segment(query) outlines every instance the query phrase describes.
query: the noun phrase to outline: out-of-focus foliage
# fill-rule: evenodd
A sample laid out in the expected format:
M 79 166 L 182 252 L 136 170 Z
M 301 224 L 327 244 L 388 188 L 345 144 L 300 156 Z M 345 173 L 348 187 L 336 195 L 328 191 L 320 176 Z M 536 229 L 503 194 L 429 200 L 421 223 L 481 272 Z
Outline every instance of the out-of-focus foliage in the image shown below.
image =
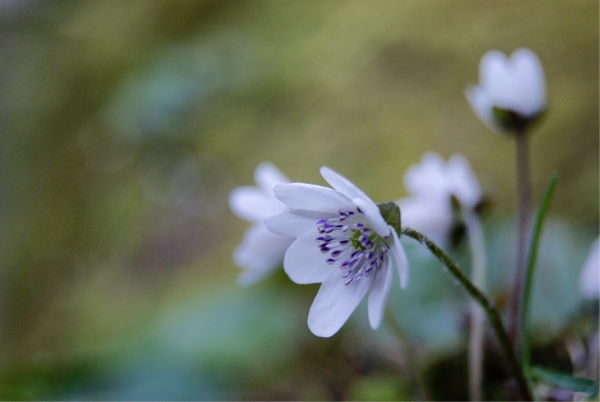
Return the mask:
M 378 202 L 404 197 L 402 173 L 429 149 L 445 156 L 460 151 L 472 162 L 492 206 L 486 218 L 490 289 L 500 307 L 506 296 L 513 260 L 514 162 L 512 141 L 489 131 L 471 111 L 463 93 L 466 84 L 478 82 L 477 67 L 482 54 L 493 48 L 508 53 L 519 47 L 530 47 L 542 61 L 548 85 L 549 111 L 531 138 L 534 198 L 538 200 L 552 171 L 561 175 L 542 240 L 533 304 L 534 360 L 552 360 L 558 370 L 571 368 L 563 340 L 588 334 L 597 322 L 589 319 L 577 291 L 577 275 L 598 229 L 598 48 L 598 3 L 590 0 L 563 2 L 529 1 L 293 1 L 80 0 L 74 1 L 0 0 L 0 399 L 361 399 L 368 400 L 405 399 L 420 395 L 413 385 L 405 354 L 385 324 L 377 333 L 369 329 L 363 307 L 333 339 L 317 339 L 307 330 L 306 317 L 317 287 L 293 285 L 282 272 L 248 289 L 237 288 L 231 254 L 246 226 L 227 210 L 227 194 L 236 185 L 252 184 L 252 171 L 263 159 L 273 162 L 293 180 L 323 184 L 317 169 L 325 163 L 353 180 Z M 465 362 L 455 357 L 465 353 L 466 297 L 434 260 L 410 246 L 411 278 L 408 290 L 393 289 L 390 302 L 436 399 L 465 398 Z M 486 372 L 490 384 L 488 397 L 506 398 L 503 368 L 491 362 Z M 451 251 L 468 268 L 468 253 L 464 245 Z M 448 372 L 457 389 L 442 382 Z M 490 335 L 489 356 L 496 352 Z

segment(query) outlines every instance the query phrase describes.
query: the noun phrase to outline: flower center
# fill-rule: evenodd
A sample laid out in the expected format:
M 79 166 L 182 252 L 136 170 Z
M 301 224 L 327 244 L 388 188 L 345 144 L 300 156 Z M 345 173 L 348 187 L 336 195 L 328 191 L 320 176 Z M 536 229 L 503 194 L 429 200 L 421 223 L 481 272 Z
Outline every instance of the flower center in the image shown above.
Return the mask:
M 321 219 L 316 222 L 317 229 L 320 235 L 315 239 L 320 250 L 323 254 L 327 254 L 326 262 L 331 265 L 339 263 L 340 269 L 344 271 L 342 275 L 346 285 L 359 280 L 364 276 L 371 276 L 386 260 L 389 249 L 384 239 L 375 232 L 363 212 L 357 206 L 356 210 L 339 209 L 337 218 Z

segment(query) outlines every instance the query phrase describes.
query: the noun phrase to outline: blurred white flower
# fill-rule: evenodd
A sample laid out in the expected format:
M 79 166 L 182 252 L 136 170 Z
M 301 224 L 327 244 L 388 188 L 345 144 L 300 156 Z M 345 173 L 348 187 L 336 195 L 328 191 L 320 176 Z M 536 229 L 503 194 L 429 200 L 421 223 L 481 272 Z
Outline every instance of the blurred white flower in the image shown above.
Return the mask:
M 277 184 L 288 183 L 289 179 L 270 163 L 263 162 L 256 168 L 254 176 L 257 186 L 244 186 L 238 187 L 231 191 L 229 198 L 229 204 L 232 211 L 239 217 L 252 223 L 251 227 L 247 230 L 240 245 L 234 250 L 233 257 L 234 261 L 243 271 L 238 277 L 238 283 L 243 286 L 251 285 L 264 277 L 282 265 L 284 253 L 294 239 L 289 237 L 277 235 L 269 231 L 262 222 L 267 216 L 289 209 L 276 199 L 273 193 L 273 189 Z
M 296 238 L 285 254 L 284 263 L 285 271 L 293 281 L 299 284 L 322 283 L 308 315 L 308 326 L 315 335 L 323 337 L 332 336 L 342 327 L 369 289 L 368 312 L 370 325 L 374 329 L 379 327 L 392 283 L 392 264 L 396 265 L 400 278 L 400 287 L 405 287 L 408 280 L 408 264 L 397 234 L 385 221 L 375 203 L 350 181 L 327 167 L 321 167 L 321 174 L 334 189 L 302 183 L 282 184 L 274 188 L 275 196 L 292 209 L 267 218 L 265 223 L 269 230 L 282 235 L 292 236 Z
M 455 213 L 452 203 L 452 195 L 464 209 L 474 210 L 481 201 L 481 189 L 478 181 L 467 160 L 461 155 L 453 155 L 446 163 L 441 156 L 433 152 L 428 152 L 422 158 L 420 163 L 410 166 L 404 176 L 404 184 L 410 195 L 398 201 L 401 212 L 402 224 L 421 232 L 439 244 L 445 244 L 451 229 L 455 221 Z
M 473 109 L 486 124 L 495 131 L 504 132 L 519 128 L 534 120 L 546 109 L 546 94 L 544 73 L 539 59 L 531 50 L 522 48 L 514 51 L 510 58 L 498 51 L 487 52 L 483 57 L 480 63 L 479 73 L 480 85 L 467 88 L 466 95 Z
M 600 295 L 600 237 L 593 244 L 589 255 L 581 271 L 579 279 L 579 289 L 582 296 L 589 299 L 598 299 Z

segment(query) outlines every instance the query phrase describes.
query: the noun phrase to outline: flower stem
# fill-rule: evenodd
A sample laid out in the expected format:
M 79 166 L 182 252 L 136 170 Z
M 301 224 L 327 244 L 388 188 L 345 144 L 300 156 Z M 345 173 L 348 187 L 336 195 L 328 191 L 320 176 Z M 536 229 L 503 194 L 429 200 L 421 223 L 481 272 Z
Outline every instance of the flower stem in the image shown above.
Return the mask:
M 484 354 L 485 316 L 485 312 L 480 306 L 473 302 L 470 311 L 470 325 L 468 357 L 469 361 L 469 396 L 472 401 L 482 401 L 483 365 Z M 464 209 L 463 214 L 466 226 L 472 258 L 471 271 L 472 281 L 475 286 L 485 292 L 486 282 L 486 265 L 485 242 L 481 223 L 477 215 L 472 211 Z
M 524 128 L 515 130 L 517 190 L 518 218 L 517 255 L 512 287 L 510 296 L 509 315 L 509 321 L 510 335 L 517 353 L 520 353 L 522 345 L 520 345 L 522 327 L 523 301 L 524 285 L 526 273 L 527 246 L 529 238 L 529 234 L 531 202 L 531 193 L 529 151 L 529 141 L 527 133 Z
M 410 381 L 416 385 L 415 394 L 413 399 L 416 400 L 425 401 L 429 400 L 426 389 L 425 381 L 421 374 L 421 371 L 418 362 L 413 352 L 413 348 L 408 345 L 408 340 L 402 328 L 398 322 L 393 312 L 389 307 L 384 311 L 388 322 L 395 335 L 396 339 L 403 354 L 406 360 L 406 371 L 413 381 Z
M 484 310 L 499 341 L 501 350 L 516 381 L 518 390 L 523 400 L 531 401 L 532 398 L 528 383 L 517 359 L 508 336 L 502 322 L 498 311 L 495 305 L 476 287 L 473 284 L 453 261 L 438 247 L 429 239 L 420 233 L 403 225 L 401 229 L 401 233 L 416 240 L 431 251 L 447 268 L 469 294 Z

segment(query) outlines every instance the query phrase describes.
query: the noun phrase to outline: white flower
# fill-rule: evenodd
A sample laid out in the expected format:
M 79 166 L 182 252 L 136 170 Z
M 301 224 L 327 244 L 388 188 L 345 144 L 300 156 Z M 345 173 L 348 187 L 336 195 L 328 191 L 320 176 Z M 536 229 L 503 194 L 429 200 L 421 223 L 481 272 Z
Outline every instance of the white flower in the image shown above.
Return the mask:
M 247 230 L 241 243 L 234 251 L 233 256 L 234 262 L 244 270 L 238 277 L 238 283 L 244 287 L 254 283 L 267 275 L 282 264 L 284 253 L 292 242 L 292 238 L 278 235 L 271 232 L 265 227 L 263 221 L 267 216 L 289 209 L 276 199 L 273 193 L 273 189 L 277 184 L 288 183 L 289 179 L 284 175 L 272 164 L 263 161 L 255 170 L 255 181 L 258 186 L 244 186 L 235 188 L 230 194 L 229 203 L 231 210 L 239 217 L 254 224 Z
M 481 189 L 477 179 L 467 160 L 462 155 L 453 155 L 446 163 L 441 156 L 433 152 L 428 152 L 422 158 L 421 162 L 409 167 L 404 176 L 405 186 L 410 195 L 398 201 L 401 211 L 402 224 L 413 228 L 431 238 L 435 243 L 444 244 L 455 220 L 451 197 L 454 196 L 463 207 L 472 210 L 481 202 Z
M 479 72 L 480 84 L 476 87 L 471 87 L 466 90 L 466 95 L 473 109 L 490 128 L 502 132 L 512 129 L 517 125 L 522 126 L 533 120 L 543 112 L 546 106 L 546 94 L 544 73 L 540 61 L 531 50 L 522 48 L 514 51 L 509 60 L 502 52 L 492 51 L 486 53 L 481 60 Z M 493 108 L 501 109 L 494 112 Z
M 581 271 L 579 279 L 579 289 L 582 296 L 589 299 L 598 299 L 600 295 L 600 237 L 593 244 L 589 255 Z
M 370 325 L 374 329 L 379 327 L 392 283 L 392 263 L 398 269 L 401 287 L 405 287 L 408 279 L 408 264 L 397 234 L 385 221 L 375 203 L 350 181 L 327 167 L 322 167 L 320 173 L 334 189 L 302 183 L 282 184 L 274 188 L 275 196 L 292 209 L 267 218 L 265 223 L 269 230 L 279 234 L 297 238 L 285 253 L 284 268 L 291 280 L 299 284 L 322 283 L 308 315 L 308 326 L 315 335 L 325 337 L 334 335 L 347 320 L 369 289 L 368 312 Z

